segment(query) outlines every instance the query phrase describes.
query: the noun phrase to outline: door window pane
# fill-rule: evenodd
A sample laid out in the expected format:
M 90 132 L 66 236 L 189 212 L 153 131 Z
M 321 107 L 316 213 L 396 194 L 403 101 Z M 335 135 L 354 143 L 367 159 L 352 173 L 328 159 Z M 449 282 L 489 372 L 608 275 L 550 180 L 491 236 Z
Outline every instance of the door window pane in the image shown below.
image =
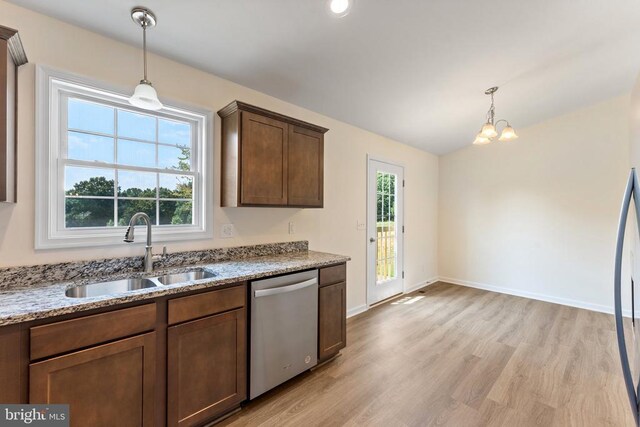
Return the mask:
M 397 224 L 395 213 L 396 209 L 396 175 L 387 173 L 377 172 L 377 210 L 376 214 L 377 220 L 377 254 L 376 261 L 377 281 L 380 282 L 396 278 L 397 276 L 396 272 Z
M 99 104 L 74 98 L 69 98 L 68 102 L 67 119 L 67 125 L 68 129 L 82 130 L 92 132 L 113 135 L 114 131 L 114 108 L 109 106 Z

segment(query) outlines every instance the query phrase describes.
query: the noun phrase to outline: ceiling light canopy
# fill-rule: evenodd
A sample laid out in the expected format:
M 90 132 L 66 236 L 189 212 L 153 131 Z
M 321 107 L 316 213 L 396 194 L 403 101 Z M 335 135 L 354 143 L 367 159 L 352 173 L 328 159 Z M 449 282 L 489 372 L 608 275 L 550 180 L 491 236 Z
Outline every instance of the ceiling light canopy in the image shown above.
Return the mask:
M 143 78 L 136 87 L 133 94 L 129 99 L 130 104 L 139 108 L 150 110 L 160 110 L 163 106 L 159 100 L 156 92 L 151 83 L 147 78 L 147 63 L 146 40 L 146 29 L 154 27 L 157 21 L 155 15 L 149 10 L 145 8 L 137 7 L 132 9 L 131 14 L 132 20 L 137 24 L 142 27 L 143 33 L 143 52 L 144 74 Z
M 331 13 L 339 17 L 343 17 L 349 14 L 355 0 L 328 0 L 328 6 Z
M 502 119 L 495 121 L 494 93 L 498 90 L 498 87 L 493 87 L 486 90 L 485 94 L 491 96 L 491 106 L 487 113 L 487 121 L 483 125 L 480 131 L 473 142 L 474 145 L 484 145 L 493 142 L 494 138 L 498 136 L 497 125 L 503 121 L 506 125 L 502 131 L 498 140 L 502 142 L 506 142 L 514 140 L 518 138 L 518 136 L 507 120 Z

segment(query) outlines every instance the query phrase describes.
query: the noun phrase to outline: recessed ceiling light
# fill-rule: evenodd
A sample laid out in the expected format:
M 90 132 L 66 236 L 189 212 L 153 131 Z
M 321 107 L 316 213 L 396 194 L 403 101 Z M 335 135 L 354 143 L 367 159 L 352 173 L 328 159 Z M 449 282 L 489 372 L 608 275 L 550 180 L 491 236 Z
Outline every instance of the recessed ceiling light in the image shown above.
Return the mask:
M 329 0 L 328 3 L 329 9 L 331 13 L 338 17 L 343 17 L 347 15 L 350 11 L 353 5 L 354 0 Z

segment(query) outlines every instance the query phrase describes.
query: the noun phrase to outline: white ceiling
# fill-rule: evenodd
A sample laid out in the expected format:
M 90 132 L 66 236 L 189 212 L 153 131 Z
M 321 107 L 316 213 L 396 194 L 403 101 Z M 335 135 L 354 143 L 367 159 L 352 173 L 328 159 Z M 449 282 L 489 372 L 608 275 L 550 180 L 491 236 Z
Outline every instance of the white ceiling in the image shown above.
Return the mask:
M 497 117 L 509 119 L 516 129 L 574 109 L 629 92 L 640 69 L 640 3 L 636 0 L 430 0 L 357 0 L 350 14 L 343 19 L 328 15 L 325 0 L 145 0 L 141 4 L 155 11 L 159 23 L 148 36 L 150 50 L 309 109 L 440 155 L 470 144 L 485 116 L 489 101 L 483 91 L 494 84 L 502 87 L 496 96 Z M 14 0 L 15 3 L 138 46 L 142 37 L 128 16 L 131 8 L 140 4 L 139 0 L 64 1 Z

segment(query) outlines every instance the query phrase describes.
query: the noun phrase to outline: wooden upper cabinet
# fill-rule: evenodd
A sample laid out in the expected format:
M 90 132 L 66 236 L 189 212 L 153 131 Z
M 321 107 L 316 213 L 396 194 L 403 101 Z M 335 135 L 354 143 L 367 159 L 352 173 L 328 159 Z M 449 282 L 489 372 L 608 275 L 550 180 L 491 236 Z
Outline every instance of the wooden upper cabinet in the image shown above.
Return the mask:
M 16 178 L 17 174 L 17 67 L 28 62 L 17 31 L 0 25 L 0 202 L 16 202 L 17 182 Z
M 288 204 L 294 206 L 317 207 L 323 207 L 323 166 L 324 160 L 323 151 L 323 133 L 292 125 L 289 129 L 288 184 Z
M 221 203 L 223 207 L 257 206 L 288 207 L 323 207 L 324 134 L 328 129 L 237 101 L 236 100 L 218 112 L 222 120 L 222 158 Z
M 242 115 L 242 131 L 241 158 L 241 199 L 243 204 L 258 205 L 287 205 L 288 147 L 288 127 L 287 123 L 244 111 Z

